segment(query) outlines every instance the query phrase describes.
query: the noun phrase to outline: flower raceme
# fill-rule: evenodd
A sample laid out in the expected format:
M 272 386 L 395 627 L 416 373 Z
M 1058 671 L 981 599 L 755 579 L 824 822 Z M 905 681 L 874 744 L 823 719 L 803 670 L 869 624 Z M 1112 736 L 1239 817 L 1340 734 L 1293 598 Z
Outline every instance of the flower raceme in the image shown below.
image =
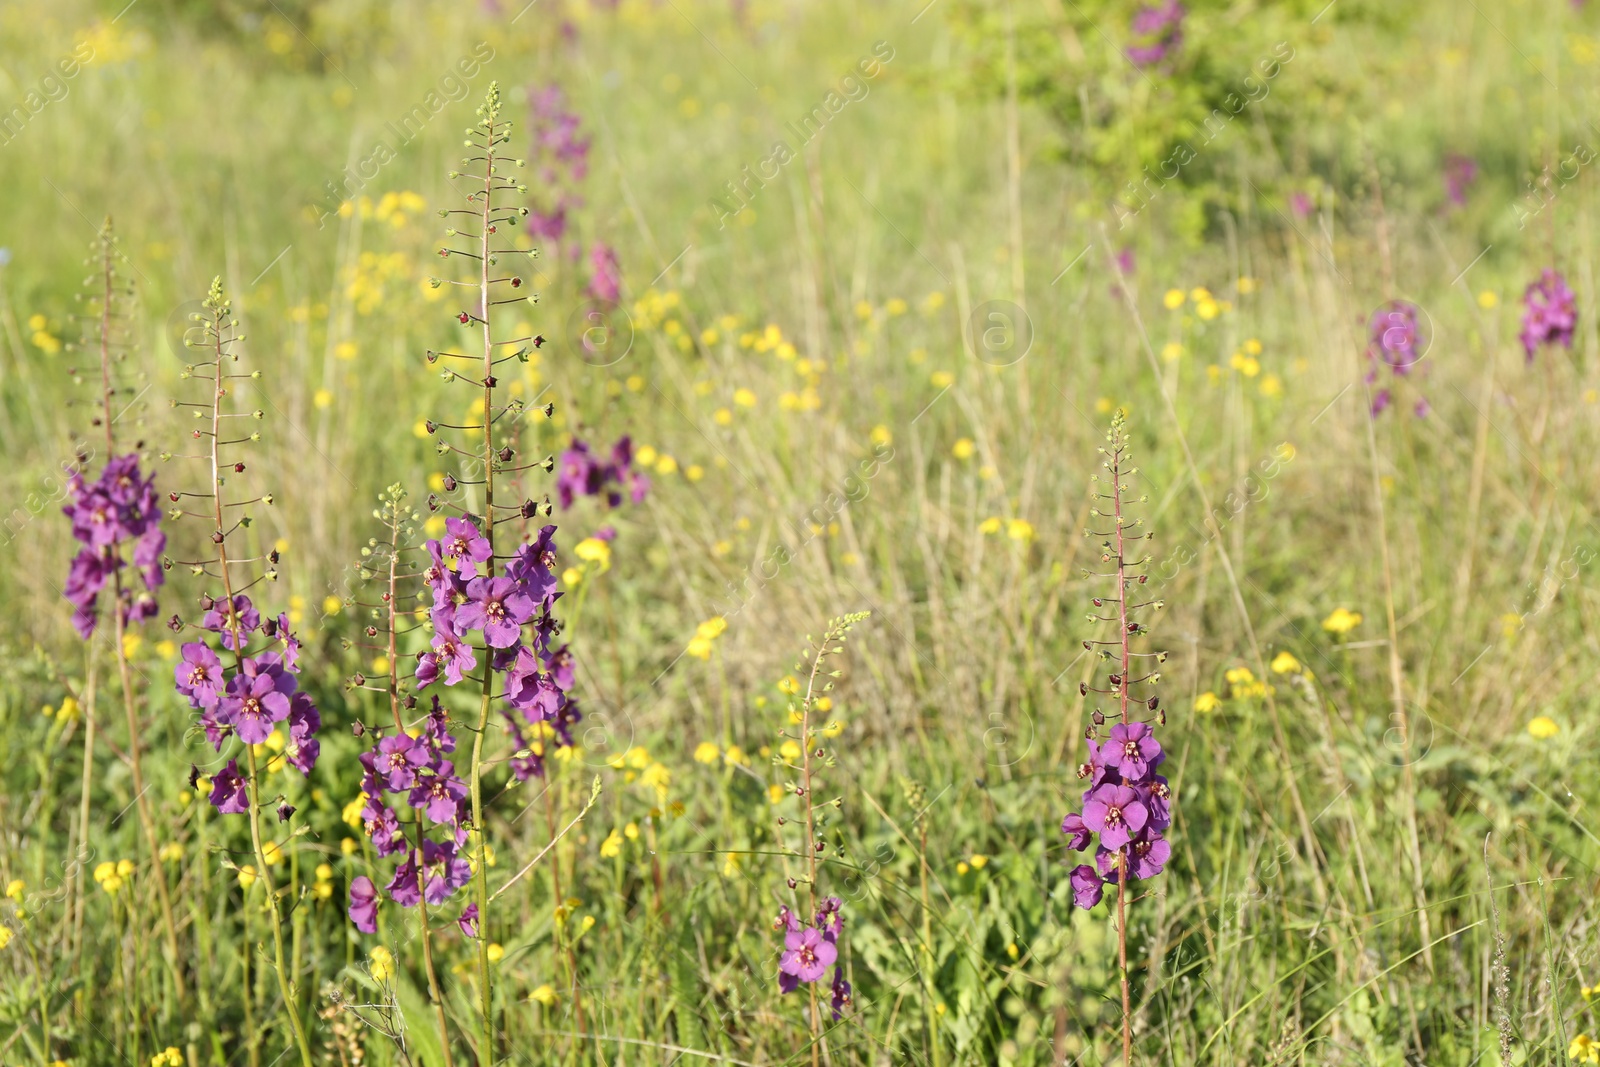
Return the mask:
M 434 630 L 431 650 L 421 655 L 415 678 L 422 690 L 437 681 L 456 686 L 477 664 L 473 633 L 483 640 L 483 651 L 502 680 L 503 715 L 508 728 L 529 752 L 511 759 L 512 771 L 520 781 L 543 773 L 541 724 L 549 723 L 561 745 L 571 745 L 571 729 L 580 717 L 576 702 L 567 694 L 573 683 L 573 663 L 565 645 L 552 644 L 558 629 L 553 608 L 560 595 L 553 569 L 556 563 L 555 526 L 545 526 L 536 541 L 520 546 L 498 577 L 487 573 L 488 546 L 476 523 L 469 518 L 449 518 L 444 538 L 425 543 L 433 562 L 424 577 L 434 599 L 430 615 Z M 530 730 L 539 737 L 528 744 Z
M 97 621 L 98 596 L 115 573 L 130 565 L 126 554 L 131 546 L 131 561 L 145 587 L 137 592 L 131 582 L 121 585 L 120 601 L 115 607 L 125 624 L 151 618 L 158 612 L 153 591 L 163 584 L 165 576 L 160 562 L 167 538 L 160 528 L 161 510 L 153 479 L 142 475 L 136 453 L 112 458 L 93 485 L 86 482 L 80 471 L 74 471 L 68 482 L 69 501 L 63 512 L 70 519 L 73 537 L 83 546 L 70 564 L 64 595 L 74 606 L 73 625 L 84 639 L 93 634 Z
M 219 635 L 219 644 L 232 651 L 235 641 L 240 645 L 232 672 L 225 668 L 221 658 L 205 641 L 184 642 L 174 672 L 175 688 L 199 714 L 199 724 L 218 753 L 231 736 L 248 745 L 262 744 L 272 735 L 278 722 L 287 722 L 288 740 L 282 759 L 308 777 L 320 753 L 320 714 L 307 694 L 297 689 L 299 643 L 284 615 L 264 623 L 248 597 L 238 593 L 224 610 L 208 599 L 201 603 L 206 610 L 199 627 Z M 225 799 L 231 795 L 222 785 L 230 772 L 215 777 L 212 801 L 224 813 L 244 810 Z M 242 653 L 258 636 L 267 644 L 254 654 Z M 237 779 L 236 760 L 228 765 Z
M 838 939 L 843 930 L 842 901 L 832 895 L 822 901 L 810 923 L 805 923 L 787 906 L 781 906 L 772 928 L 785 934 L 784 950 L 779 959 L 779 988 L 785 994 L 795 991 L 801 984 L 819 982 L 838 959 Z M 849 982 L 845 980 L 842 966 L 836 967 L 831 985 L 831 1006 L 834 1020 L 838 1020 L 851 1001 Z
M 430 906 L 440 906 L 471 879 L 471 867 L 465 855 L 471 818 L 468 788 L 449 756 L 458 748 L 455 736 L 449 731 L 447 715 L 436 697 L 418 737 L 402 731 L 385 736 L 378 730 L 374 746 L 359 757 L 364 769 L 362 823 L 379 857 L 400 856 L 392 877 L 383 892 L 401 907 L 412 908 L 425 899 Z M 375 933 L 379 895 L 371 879 L 362 875 L 351 882 L 347 914 L 358 930 Z M 415 842 L 408 840 L 398 808 L 411 813 L 408 823 L 422 830 Z
M 641 503 L 650 488 L 649 478 L 633 468 L 634 451 L 630 437 L 625 435 L 613 446 L 608 460 L 603 460 L 582 440 L 574 437 L 559 461 L 558 491 L 562 507 L 570 508 L 577 497 L 604 497 L 608 506 L 614 509 L 622 504 L 624 492 L 633 504 Z
M 1532 363 L 1540 346 L 1559 343 L 1570 350 L 1577 318 L 1576 298 L 1562 274 L 1552 269 L 1545 269 L 1538 280 L 1528 286 L 1523 295 L 1524 309 L 1520 339 L 1524 347 L 1526 362 Z
M 1085 579 L 1097 576 L 1114 579 L 1113 595 L 1094 598 L 1090 622 L 1116 624 L 1111 640 L 1083 640 L 1084 649 L 1110 665 L 1106 686 L 1080 682 L 1080 695 L 1097 694 L 1110 698 L 1109 710 L 1095 709 L 1086 735 L 1088 758 L 1079 768 L 1077 777 L 1086 781 L 1081 810 L 1067 814 L 1060 824 L 1070 849 L 1081 852 L 1095 846 L 1094 862 L 1078 864 L 1068 876 L 1075 905 L 1089 910 L 1102 902 L 1108 885 L 1114 888 L 1123 1012 L 1123 1062 L 1132 1062 L 1132 999 L 1127 960 L 1128 882 L 1158 877 L 1172 855 L 1164 834 L 1172 823 L 1172 794 L 1168 780 L 1158 772 L 1166 755 L 1153 730 L 1166 722 L 1154 689 L 1167 653 L 1136 651 L 1133 644 L 1149 633 L 1139 614 L 1163 607 L 1162 600 L 1128 601 L 1146 586 L 1151 555 L 1130 556 L 1139 542 L 1153 536 L 1127 514 L 1129 481 L 1136 474 L 1122 412 L 1114 414 L 1102 465 L 1110 478 L 1093 477 L 1091 516 L 1111 529 L 1084 531 L 1100 540 L 1100 562 L 1112 569 L 1097 575 L 1084 571 Z M 1153 712 L 1155 724 L 1136 715 Z

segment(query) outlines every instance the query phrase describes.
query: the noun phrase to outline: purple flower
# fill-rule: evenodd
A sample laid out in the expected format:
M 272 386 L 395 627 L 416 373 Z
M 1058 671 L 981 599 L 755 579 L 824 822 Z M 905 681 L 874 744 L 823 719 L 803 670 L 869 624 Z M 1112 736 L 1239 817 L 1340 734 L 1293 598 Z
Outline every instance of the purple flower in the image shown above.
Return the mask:
M 836 1021 L 842 1017 L 843 1009 L 852 1005 L 851 984 L 843 977 L 842 964 L 835 967 L 834 976 L 831 986 L 831 1001 L 832 1017 Z
M 1478 172 L 1478 164 L 1471 157 L 1452 153 L 1444 159 L 1444 182 L 1447 195 L 1452 205 L 1460 207 L 1465 205 L 1468 188 L 1475 182 Z
M 1140 879 L 1152 878 L 1160 874 L 1171 855 L 1171 848 L 1167 841 L 1154 832 L 1148 831 L 1134 840 L 1130 849 L 1130 874 L 1133 878 Z
M 1144 68 L 1158 64 L 1177 50 L 1183 42 L 1182 23 L 1187 13 L 1183 5 L 1175 0 L 1168 0 L 1158 6 L 1143 6 L 1133 16 L 1129 27 L 1134 39 L 1127 48 L 1127 56 L 1136 67 Z
M 373 842 L 379 856 L 389 856 L 404 849 L 404 835 L 395 812 L 385 805 L 370 803 L 363 813 L 365 831 Z
M 455 685 L 460 683 L 465 672 L 475 668 L 477 662 L 471 648 L 452 635 L 440 633 L 433 638 L 433 651 L 421 656 L 416 676 L 420 688 L 425 688 L 437 680 L 442 670 L 446 685 Z
M 423 840 L 423 864 L 426 881 L 426 899 L 429 904 L 437 906 L 470 881 L 472 873 L 470 864 L 458 854 L 454 842 L 438 843 L 431 840 Z
M 1074 902 L 1079 908 L 1090 909 L 1097 905 L 1103 897 L 1104 881 L 1092 866 L 1084 864 L 1075 867 L 1069 875 L 1069 879 L 1073 893 Z
M 558 490 L 563 508 L 570 507 L 576 498 L 604 495 L 610 508 L 621 506 L 624 491 L 633 503 L 640 503 L 647 494 L 650 482 L 643 474 L 634 469 L 631 439 L 624 435 L 612 448 L 609 461 L 604 461 L 582 440 L 575 437 L 560 459 L 561 472 L 558 478 Z
M 1150 813 L 1149 828 L 1159 831 L 1165 829 L 1171 824 L 1171 794 L 1168 781 L 1164 776 L 1154 775 L 1142 791 Z
M 1419 311 L 1416 305 L 1405 301 L 1389 301 L 1376 310 L 1369 321 L 1369 337 L 1368 356 L 1376 362 L 1381 362 L 1397 375 L 1408 375 L 1426 347 L 1419 322 Z
M 236 630 L 241 649 L 243 642 L 260 626 L 260 615 L 247 596 L 240 594 L 233 597 L 231 603 L 225 600 L 215 601 L 201 619 L 202 628 L 221 634 L 224 647 L 237 651 L 234 643 Z
M 534 609 L 533 601 L 521 591 L 515 581 L 509 578 L 474 578 L 467 586 L 468 602 L 457 610 L 456 620 L 459 627 L 466 629 L 481 629 L 488 644 L 495 648 L 508 648 L 516 644 L 520 637 L 522 624 L 532 617 Z
M 1370 415 L 1375 417 L 1383 413 L 1390 405 L 1392 401 L 1392 395 L 1389 389 L 1385 388 L 1379 390 L 1373 394 L 1370 409 Z
M 837 947 L 824 937 L 821 931 L 812 926 L 799 931 L 790 931 L 786 936 L 785 943 L 787 951 L 780 957 L 780 970 L 782 974 L 791 976 L 799 982 L 814 982 L 820 979 L 837 958 Z
M 446 519 L 446 534 L 439 547 L 444 558 L 455 563 L 455 569 L 462 578 L 472 578 L 478 574 L 477 564 L 488 561 L 493 553 L 490 543 L 481 533 L 476 524 L 467 519 L 452 517 Z
M 1114 760 L 1117 770 L 1128 780 L 1142 779 L 1151 767 L 1159 763 L 1163 757 L 1161 746 L 1151 734 L 1150 726 L 1145 722 L 1118 723 L 1112 727 L 1108 746 L 1110 759 Z
M 836 943 L 843 929 L 842 909 L 843 903 L 838 897 L 830 896 L 823 900 L 815 915 L 814 925 L 823 931 L 824 936 L 828 941 Z
M 188 698 L 192 706 L 197 709 L 213 708 L 218 704 L 222 682 L 222 667 L 214 651 L 207 645 L 197 642 L 187 642 L 181 648 L 182 659 L 174 668 L 177 691 Z
M 1068 847 L 1076 851 L 1082 851 L 1088 847 L 1091 839 L 1091 833 L 1080 814 L 1073 811 L 1064 817 L 1061 824 L 1061 830 L 1068 838 Z
M 248 809 L 248 797 L 246 781 L 237 769 L 237 760 L 230 760 L 223 770 L 213 777 L 210 801 L 219 813 L 226 814 L 245 813 Z
M 591 278 L 587 289 L 593 298 L 615 303 L 620 293 L 620 269 L 615 250 L 601 242 L 595 242 L 590 249 Z
M 458 926 L 464 935 L 473 938 L 478 937 L 479 925 L 479 913 L 477 903 L 472 903 L 467 906 L 457 920 Z
M 297 692 L 291 697 L 288 724 L 289 737 L 285 749 L 286 762 L 305 776 L 309 776 L 320 753 L 320 742 L 315 736 L 321 725 L 320 714 L 306 693 Z
M 222 699 L 218 712 L 219 720 L 234 727 L 240 739 L 247 744 L 263 743 L 273 731 L 274 724 L 288 717 L 290 709 L 290 698 L 278 690 L 278 682 L 271 673 L 260 673 L 251 678 L 242 672 L 229 681 L 229 695 Z
M 1525 307 L 1520 337 L 1525 351 L 1526 362 L 1531 363 L 1539 347 L 1545 344 L 1559 343 L 1570 350 L 1577 317 L 1576 298 L 1562 274 L 1551 269 L 1545 269 L 1538 280 L 1527 287 L 1523 297 Z
M 382 739 L 378 745 L 378 757 L 374 771 L 383 776 L 387 788 L 392 791 L 408 790 L 415 785 L 417 778 L 416 770 L 426 765 L 429 761 L 427 745 L 402 732 Z
M 1303 220 L 1308 217 L 1314 209 L 1314 204 L 1311 198 L 1304 193 L 1298 191 L 1290 195 L 1289 203 L 1292 213 L 1298 218 Z
M 358 930 L 368 934 L 376 932 L 377 894 L 374 884 L 368 876 L 362 875 L 352 880 L 349 889 L 349 903 L 347 914 Z
M 419 885 L 419 871 L 414 852 L 408 852 L 406 858 L 396 869 L 395 874 L 385 888 L 391 899 L 401 906 L 407 908 L 416 906 L 422 899 L 422 891 Z
M 460 809 L 467 801 L 469 792 L 464 782 L 453 775 L 452 761 L 440 759 L 434 774 L 419 778 L 415 786 L 409 791 L 408 802 L 412 808 L 423 809 L 428 818 L 437 823 L 453 823 L 459 821 Z
M 1148 819 L 1148 810 L 1136 791 L 1128 786 L 1107 784 L 1096 788 L 1086 795 L 1083 813 L 1084 822 L 1098 835 L 1103 848 L 1115 850 L 1127 844 L 1136 833 L 1143 829 Z

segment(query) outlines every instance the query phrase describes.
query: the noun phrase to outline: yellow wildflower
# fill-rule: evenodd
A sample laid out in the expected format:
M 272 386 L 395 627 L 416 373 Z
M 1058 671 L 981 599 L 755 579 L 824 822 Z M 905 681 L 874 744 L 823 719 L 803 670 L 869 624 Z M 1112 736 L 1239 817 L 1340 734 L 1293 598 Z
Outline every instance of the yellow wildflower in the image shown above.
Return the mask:
M 605 858 L 614 858 L 620 854 L 623 846 L 621 838 L 617 830 L 613 828 L 599 846 L 600 855 Z
M 1557 735 L 1560 731 L 1560 727 L 1553 719 L 1548 716 L 1541 715 L 1531 720 L 1527 726 L 1528 733 L 1536 739 L 1547 740 Z
M 1362 617 L 1361 613 L 1351 611 L 1343 607 L 1338 607 L 1322 623 L 1322 628 L 1331 633 L 1342 636 L 1348 633 L 1361 623 Z
M 381 983 L 386 981 L 393 975 L 395 968 L 394 958 L 388 949 L 381 945 L 377 945 L 370 951 L 368 967 L 369 972 L 374 980 Z
M 1299 672 L 1302 668 L 1300 663 L 1287 649 L 1278 653 L 1271 662 L 1270 667 L 1276 673 L 1282 674 Z
M 704 764 L 714 764 L 721 758 L 721 751 L 717 745 L 708 741 L 703 741 L 694 749 L 693 756 L 695 761 Z

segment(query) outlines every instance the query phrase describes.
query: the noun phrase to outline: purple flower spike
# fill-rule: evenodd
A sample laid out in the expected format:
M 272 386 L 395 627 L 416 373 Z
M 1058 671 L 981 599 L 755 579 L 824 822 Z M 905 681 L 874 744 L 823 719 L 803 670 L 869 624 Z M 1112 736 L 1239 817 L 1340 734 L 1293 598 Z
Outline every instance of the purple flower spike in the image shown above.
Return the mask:
M 792 931 L 785 936 L 786 951 L 780 959 L 780 970 L 782 974 L 791 975 L 800 982 L 814 982 L 823 977 L 828 967 L 834 963 L 837 957 L 837 947 L 825 938 L 820 930 L 810 927 L 799 931 Z
M 1129 25 L 1135 40 L 1127 47 L 1126 56 L 1136 66 L 1142 68 L 1157 65 L 1176 51 L 1183 43 L 1182 23 L 1187 13 L 1183 5 L 1175 0 L 1169 0 L 1158 6 L 1143 6 L 1135 13 Z
M 210 801 L 220 814 L 234 814 L 247 812 L 249 807 L 247 784 L 243 776 L 239 773 L 236 760 L 229 760 L 227 766 L 213 778 Z
M 1114 850 L 1128 844 L 1134 834 L 1143 829 L 1148 819 L 1148 810 L 1136 791 L 1128 786 L 1107 784 L 1092 791 L 1086 798 L 1083 814 L 1084 823 L 1099 836 L 1103 847 Z
M 479 911 L 476 902 L 467 906 L 457 920 L 457 925 L 465 936 L 477 939 L 479 930 Z
M 1075 867 L 1069 877 L 1073 893 L 1074 903 L 1080 908 L 1091 909 L 1102 901 L 1104 889 L 1104 881 L 1092 866 L 1085 864 Z
M 376 888 L 369 877 L 362 875 L 352 880 L 349 889 L 349 902 L 347 913 L 353 924 L 363 933 L 376 933 L 376 918 L 378 901 Z
M 1558 343 L 1570 349 L 1575 329 L 1577 312 L 1575 295 L 1560 272 L 1545 268 L 1538 280 L 1527 287 L 1523 297 L 1525 307 L 1520 338 L 1525 350 L 1526 361 L 1532 363 L 1539 346 Z

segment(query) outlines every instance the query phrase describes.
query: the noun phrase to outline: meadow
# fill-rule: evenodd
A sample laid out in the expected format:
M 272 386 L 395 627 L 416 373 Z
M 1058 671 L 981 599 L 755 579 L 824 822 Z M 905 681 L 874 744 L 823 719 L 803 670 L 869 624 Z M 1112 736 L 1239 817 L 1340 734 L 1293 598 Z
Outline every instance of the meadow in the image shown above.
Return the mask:
M 0 22 L 0 996 L 0 1064 L 180 1066 L 505 1064 L 1344 1065 L 1600 1064 L 1595 743 L 1600 370 L 1594 243 L 1600 11 L 1580 0 L 1159 0 L 480 0 L 12 0 Z

